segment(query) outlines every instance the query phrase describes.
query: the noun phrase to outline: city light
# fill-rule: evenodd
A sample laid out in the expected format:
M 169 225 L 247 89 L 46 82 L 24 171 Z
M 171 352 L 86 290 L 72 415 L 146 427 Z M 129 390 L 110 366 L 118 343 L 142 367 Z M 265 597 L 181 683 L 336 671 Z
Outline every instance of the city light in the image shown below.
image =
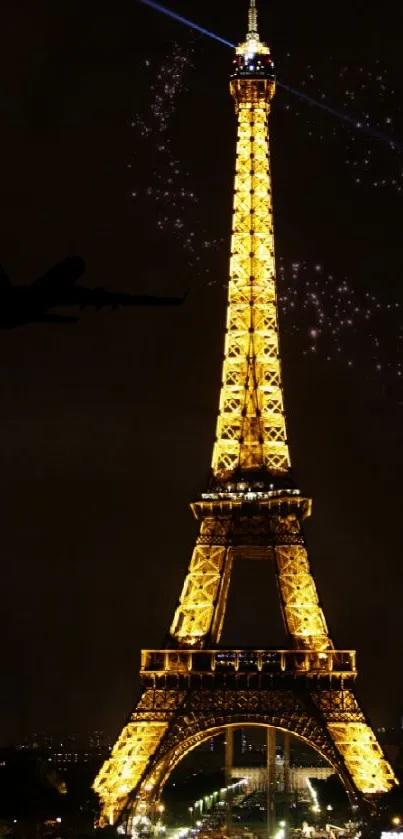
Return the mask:
M 321 811 L 319 804 L 317 793 L 312 784 L 309 778 L 308 777 L 306 782 L 312 799 L 313 803 L 311 807 L 311 811 L 316 814 L 320 813 Z

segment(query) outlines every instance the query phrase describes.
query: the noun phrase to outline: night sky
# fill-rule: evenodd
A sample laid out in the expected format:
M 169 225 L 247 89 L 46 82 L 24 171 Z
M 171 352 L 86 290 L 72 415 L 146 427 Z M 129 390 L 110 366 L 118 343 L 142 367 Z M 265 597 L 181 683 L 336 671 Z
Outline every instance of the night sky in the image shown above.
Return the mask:
M 85 736 L 97 727 L 115 736 L 135 701 L 141 647 L 159 647 L 170 623 L 196 535 L 188 503 L 206 486 L 217 410 L 224 328 L 236 123 L 227 84 L 232 51 L 131 0 L 36 0 L 3 0 L 0 9 L 0 123 L 0 260 L 15 283 L 28 283 L 66 255 L 81 254 L 88 268 L 80 283 L 120 291 L 175 294 L 190 292 L 183 308 L 83 312 L 77 325 L 41 325 L 0 333 L 1 638 L 2 664 L 0 743 L 17 742 L 34 731 Z M 403 712 L 402 634 L 403 303 L 402 274 L 403 145 L 401 28 L 403 15 L 387 0 L 373 13 L 366 3 L 276 4 L 261 0 L 260 35 L 271 42 L 281 82 L 362 123 L 359 128 L 279 87 L 272 112 L 272 162 L 286 408 L 296 483 L 313 498 L 313 518 L 307 526 L 308 545 L 322 604 L 337 647 L 358 649 L 359 692 L 374 725 L 395 723 Z M 272 646 L 285 644 L 270 565 L 249 562 L 236 566 L 223 640 L 227 644 Z M 171 0 L 171 7 L 235 42 L 245 36 L 247 0 Z

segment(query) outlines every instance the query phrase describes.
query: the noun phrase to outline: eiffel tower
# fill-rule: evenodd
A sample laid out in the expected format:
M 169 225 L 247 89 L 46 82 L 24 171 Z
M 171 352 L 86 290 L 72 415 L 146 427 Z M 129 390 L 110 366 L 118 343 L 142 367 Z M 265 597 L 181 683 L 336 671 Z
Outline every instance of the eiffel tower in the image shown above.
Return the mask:
M 200 530 L 164 649 L 141 652 L 141 691 L 134 709 L 93 785 L 101 804 L 100 825 L 129 821 L 157 805 L 167 778 L 181 759 L 202 741 L 236 726 L 256 725 L 277 728 L 303 739 L 329 762 L 341 779 L 353 804 L 366 808 L 397 782 L 355 695 L 356 662 L 355 651 L 335 649 L 319 601 L 305 545 L 302 522 L 311 512 L 311 502 L 293 484 L 287 439 L 280 363 L 268 125 L 271 100 L 275 92 L 275 75 L 269 47 L 259 39 L 256 0 L 250 0 L 248 34 L 236 49 L 229 86 L 236 105 L 238 125 L 229 291 L 222 381 L 210 486 L 191 506 Z M 281 608 L 290 649 L 223 649 L 219 645 L 234 560 L 258 559 L 274 563 Z

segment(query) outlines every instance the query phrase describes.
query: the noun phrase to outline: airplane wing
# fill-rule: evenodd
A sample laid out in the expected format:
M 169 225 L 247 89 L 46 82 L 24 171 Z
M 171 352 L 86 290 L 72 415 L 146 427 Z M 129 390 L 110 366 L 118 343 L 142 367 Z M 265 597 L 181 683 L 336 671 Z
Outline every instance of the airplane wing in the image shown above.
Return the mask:
M 148 307 L 153 306 L 169 307 L 170 306 L 179 306 L 183 304 L 187 296 L 187 294 L 181 297 L 165 297 L 149 295 L 114 294 L 106 292 L 107 295 L 113 298 L 118 298 L 117 305 L 136 306 L 140 307 L 144 306 Z
M 131 295 L 133 302 L 126 303 L 126 305 L 143 306 L 179 306 L 183 304 L 187 297 L 187 293 L 181 297 L 162 297 L 158 296 L 136 295 Z
M 31 289 L 43 293 L 50 292 L 52 293 L 73 287 L 77 280 L 85 272 L 85 262 L 81 257 L 77 256 L 69 257 L 58 263 L 42 276 L 36 279 L 31 285 Z
M 181 297 L 172 297 L 110 292 L 102 288 L 89 289 L 75 286 L 76 281 L 85 272 L 85 263 L 81 257 L 76 256 L 65 259 L 51 268 L 47 273 L 37 279 L 29 286 L 12 286 L 3 268 L 0 265 L 0 293 L 5 297 L 7 289 L 10 289 L 5 306 L 5 300 L 0 310 L 0 329 L 8 329 L 30 323 L 75 323 L 79 318 L 54 314 L 51 310 L 60 307 L 78 306 L 82 308 L 93 307 L 97 310 L 103 307 L 117 308 L 121 306 L 134 307 L 171 307 L 183 305 L 188 293 Z
M 180 297 L 161 297 L 149 295 L 133 295 L 129 293 L 119 293 L 109 292 L 101 288 L 89 289 L 77 287 L 75 289 L 61 290 L 56 302 L 55 294 L 51 295 L 54 301 L 52 305 L 79 306 L 83 309 L 87 307 L 93 307 L 98 310 L 105 307 L 116 309 L 121 306 L 126 307 L 145 307 L 156 306 L 165 307 L 182 305 L 187 295 Z

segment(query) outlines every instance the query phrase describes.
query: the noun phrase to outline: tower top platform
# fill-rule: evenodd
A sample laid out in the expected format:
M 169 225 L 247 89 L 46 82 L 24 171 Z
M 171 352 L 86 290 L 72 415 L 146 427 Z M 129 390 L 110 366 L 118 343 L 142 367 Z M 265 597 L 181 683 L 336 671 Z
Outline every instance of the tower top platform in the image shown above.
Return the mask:
M 248 17 L 248 30 L 246 36 L 246 41 L 238 45 L 235 52 L 239 55 L 247 55 L 252 58 L 256 55 L 270 55 L 270 48 L 260 40 L 258 29 L 258 15 L 256 5 L 256 0 L 250 0 L 250 3 Z

